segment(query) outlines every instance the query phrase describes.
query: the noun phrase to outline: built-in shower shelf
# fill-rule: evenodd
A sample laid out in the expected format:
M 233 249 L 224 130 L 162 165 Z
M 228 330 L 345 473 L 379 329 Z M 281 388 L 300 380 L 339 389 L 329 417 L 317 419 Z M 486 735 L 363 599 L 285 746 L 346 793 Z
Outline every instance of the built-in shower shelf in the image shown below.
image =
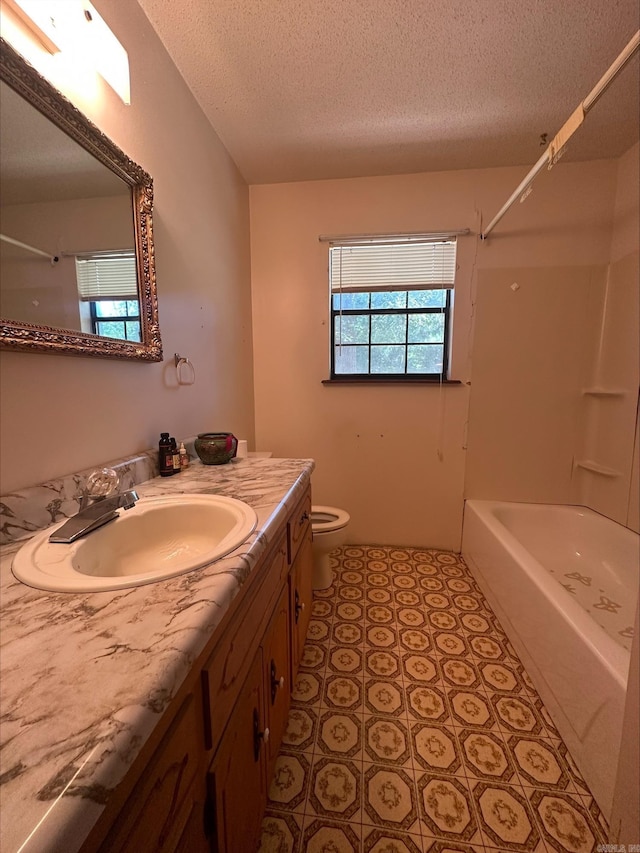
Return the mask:
M 626 395 L 626 391 L 624 389 L 616 388 L 608 388 L 595 386 L 583 389 L 583 395 L 598 397 L 622 397 Z
M 622 476 L 621 472 L 598 463 L 587 459 L 585 460 L 577 460 L 575 464 L 577 467 L 601 476 L 614 478 L 617 477 Z

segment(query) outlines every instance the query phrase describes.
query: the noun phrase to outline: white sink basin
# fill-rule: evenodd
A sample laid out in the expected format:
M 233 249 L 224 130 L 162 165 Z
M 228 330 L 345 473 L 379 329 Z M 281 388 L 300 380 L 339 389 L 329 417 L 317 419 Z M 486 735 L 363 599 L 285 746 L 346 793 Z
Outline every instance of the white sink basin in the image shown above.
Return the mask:
M 132 509 L 119 511 L 118 518 L 71 544 L 50 543 L 48 538 L 56 527 L 51 527 L 29 540 L 15 555 L 12 568 L 15 577 L 30 586 L 51 591 L 88 592 L 119 589 L 141 585 L 172 577 L 201 567 L 228 554 L 244 541 L 255 529 L 257 518 L 255 511 L 241 501 L 218 495 L 183 495 L 140 499 Z

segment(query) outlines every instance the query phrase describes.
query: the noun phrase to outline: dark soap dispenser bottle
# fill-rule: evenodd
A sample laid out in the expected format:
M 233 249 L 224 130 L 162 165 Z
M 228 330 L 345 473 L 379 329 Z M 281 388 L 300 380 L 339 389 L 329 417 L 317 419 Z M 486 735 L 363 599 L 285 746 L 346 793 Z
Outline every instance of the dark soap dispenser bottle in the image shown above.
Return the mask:
M 173 475 L 174 468 L 173 463 L 173 452 L 170 439 L 168 432 L 162 432 L 159 444 L 159 475 L 165 477 Z

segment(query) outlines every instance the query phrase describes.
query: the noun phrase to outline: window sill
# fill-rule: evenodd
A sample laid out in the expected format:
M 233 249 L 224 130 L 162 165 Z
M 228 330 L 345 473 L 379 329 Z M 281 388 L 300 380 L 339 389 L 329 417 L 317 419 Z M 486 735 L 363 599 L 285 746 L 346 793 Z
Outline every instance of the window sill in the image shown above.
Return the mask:
M 465 383 L 460 380 L 418 377 L 414 378 L 408 376 L 392 377 L 372 377 L 348 376 L 344 377 L 322 380 L 322 385 L 428 385 L 439 387 L 442 385 L 453 386 L 463 386 Z

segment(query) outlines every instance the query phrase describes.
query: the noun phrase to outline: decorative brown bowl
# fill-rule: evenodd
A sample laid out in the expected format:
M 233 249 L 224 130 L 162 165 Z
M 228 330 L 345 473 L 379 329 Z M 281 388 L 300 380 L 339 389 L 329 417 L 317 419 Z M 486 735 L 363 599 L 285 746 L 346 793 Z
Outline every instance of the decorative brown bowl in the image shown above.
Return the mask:
M 237 449 L 237 440 L 233 434 L 226 432 L 211 432 L 199 434 L 194 443 L 195 450 L 202 462 L 207 465 L 216 465 L 228 463 L 231 459 L 235 457 Z

